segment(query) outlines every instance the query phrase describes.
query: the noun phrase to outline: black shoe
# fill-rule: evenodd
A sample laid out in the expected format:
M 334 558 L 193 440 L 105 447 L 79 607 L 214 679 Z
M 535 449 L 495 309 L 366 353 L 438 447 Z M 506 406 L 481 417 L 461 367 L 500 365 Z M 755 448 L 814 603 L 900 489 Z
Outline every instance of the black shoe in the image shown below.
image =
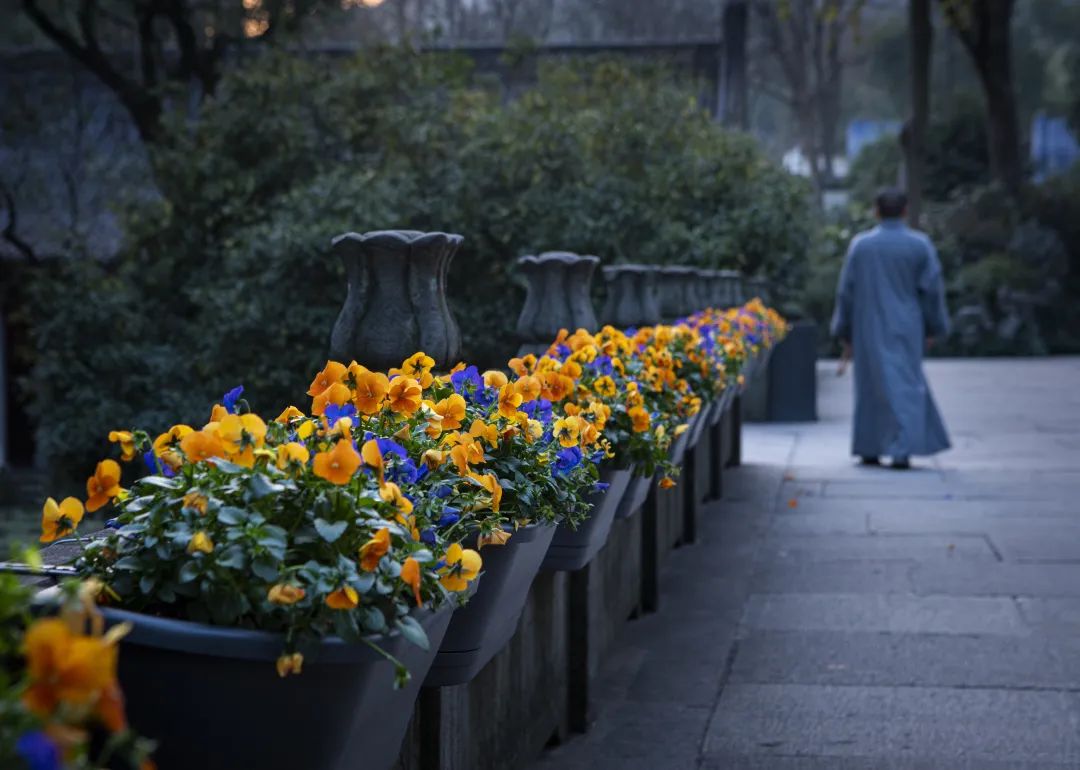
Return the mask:
M 881 464 L 879 457 L 862 456 L 861 459 L 860 464 L 866 466 L 880 466 Z
M 909 458 L 894 458 L 891 463 L 891 468 L 897 470 L 908 470 L 912 467 Z

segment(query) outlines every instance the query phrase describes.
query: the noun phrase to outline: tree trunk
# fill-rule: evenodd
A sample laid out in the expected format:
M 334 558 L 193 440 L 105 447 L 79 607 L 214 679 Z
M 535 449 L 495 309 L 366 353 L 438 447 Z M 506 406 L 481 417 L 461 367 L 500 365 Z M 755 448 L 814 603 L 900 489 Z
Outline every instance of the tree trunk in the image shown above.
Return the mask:
M 919 227 L 925 171 L 925 139 L 929 113 L 930 71 L 933 35 L 930 0 L 909 0 L 909 29 L 911 96 L 911 116 L 906 147 L 908 210 L 909 223 L 913 227 Z
M 996 43 L 991 43 L 988 54 L 983 61 L 975 63 L 986 97 L 988 135 L 990 147 L 991 165 L 994 176 L 1013 194 L 1019 193 L 1023 178 L 1023 159 L 1021 153 L 1016 102 L 1012 79 L 1008 26 L 1006 21 Z
M 1011 24 L 1015 0 L 969 0 L 970 6 L 939 0 L 944 13 L 969 54 L 980 79 L 986 100 L 987 132 L 989 138 L 992 174 L 1012 195 L 1018 194 L 1023 180 L 1024 169 L 1011 64 Z M 968 7 L 969 15 L 961 14 L 961 7 Z
M 748 104 L 746 50 L 749 9 L 746 0 L 727 0 L 723 9 L 722 24 L 723 44 L 721 76 L 721 90 L 719 110 L 723 124 L 743 130 L 748 128 Z

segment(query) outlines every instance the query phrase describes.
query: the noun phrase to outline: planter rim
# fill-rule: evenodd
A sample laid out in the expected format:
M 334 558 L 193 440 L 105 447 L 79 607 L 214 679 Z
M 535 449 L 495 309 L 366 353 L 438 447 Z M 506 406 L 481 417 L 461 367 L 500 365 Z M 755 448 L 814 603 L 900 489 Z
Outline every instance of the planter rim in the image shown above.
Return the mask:
M 413 245 L 427 242 L 442 241 L 449 243 L 460 244 L 464 239 L 462 235 L 435 231 L 430 232 L 411 230 L 381 230 L 362 233 L 350 232 L 339 235 L 332 239 L 331 245 L 335 247 L 344 242 L 351 242 L 361 244 L 369 243 L 398 245 L 403 244 Z
M 520 542 L 532 542 L 546 530 L 556 528 L 558 525 L 554 523 L 544 522 L 530 522 L 529 524 L 516 528 L 509 524 L 502 525 L 503 530 L 508 532 L 512 535 L 509 542 L 513 542 L 516 538 Z M 476 532 L 474 531 L 469 533 L 468 537 L 472 538 L 476 537 Z
M 627 263 L 625 264 L 612 265 L 604 266 L 602 269 L 605 275 L 612 275 L 620 273 L 646 273 L 652 270 L 651 266 L 634 263 Z
M 109 625 L 125 622 L 132 623 L 132 629 L 124 638 L 124 643 L 216 657 L 272 662 L 280 656 L 284 643 L 284 633 L 277 632 L 210 625 L 187 620 L 159 617 L 111 607 L 100 607 Z M 322 638 L 307 654 L 311 654 L 311 662 L 337 664 L 360 663 L 382 658 L 362 642 L 352 643 L 335 636 Z M 409 644 L 397 630 L 386 634 L 365 637 L 391 652 L 402 644 Z M 435 610 L 413 610 L 412 615 L 422 623 L 441 613 L 453 612 L 453 607 L 448 605 Z
M 517 260 L 520 263 L 534 263 L 538 264 L 550 262 L 558 262 L 566 264 L 572 264 L 584 261 L 599 264 L 600 258 L 592 255 L 580 255 L 572 252 L 560 251 L 549 251 L 534 255 L 528 255 L 521 257 Z

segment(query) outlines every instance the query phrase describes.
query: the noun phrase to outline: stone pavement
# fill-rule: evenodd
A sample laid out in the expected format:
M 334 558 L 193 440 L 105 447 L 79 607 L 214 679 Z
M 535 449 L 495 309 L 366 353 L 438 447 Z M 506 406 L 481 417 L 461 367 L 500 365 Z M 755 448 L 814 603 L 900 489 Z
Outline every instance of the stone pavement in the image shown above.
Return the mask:
M 726 500 L 708 512 L 701 542 L 675 552 L 664 576 L 661 612 L 629 623 L 600 683 L 595 723 L 590 732 L 549 751 L 533 770 L 743 769 L 808 770 L 1080 768 L 1080 359 L 931 361 L 926 368 L 956 448 L 907 472 L 858 468 L 847 455 L 852 382 L 834 376 L 835 364 L 822 364 L 819 374 L 820 423 L 746 426 L 743 468 L 725 477 Z

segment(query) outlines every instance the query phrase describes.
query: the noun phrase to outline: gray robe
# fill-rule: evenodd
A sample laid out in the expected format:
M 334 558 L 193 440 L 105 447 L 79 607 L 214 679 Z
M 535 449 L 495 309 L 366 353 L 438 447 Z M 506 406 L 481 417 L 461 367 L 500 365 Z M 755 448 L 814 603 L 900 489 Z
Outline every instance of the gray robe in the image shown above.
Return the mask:
M 932 454 L 950 448 L 949 438 L 921 368 L 926 336 L 943 337 L 948 333 L 949 321 L 945 301 L 941 266 L 935 249 L 927 236 L 906 226 L 900 219 L 887 219 L 874 229 L 858 234 L 852 241 L 840 278 L 832 327 L 833 335 L 852 343 L 855 386 L 855 405 L 852 452 L 863 457 L 889 456 L 893 458 Z

